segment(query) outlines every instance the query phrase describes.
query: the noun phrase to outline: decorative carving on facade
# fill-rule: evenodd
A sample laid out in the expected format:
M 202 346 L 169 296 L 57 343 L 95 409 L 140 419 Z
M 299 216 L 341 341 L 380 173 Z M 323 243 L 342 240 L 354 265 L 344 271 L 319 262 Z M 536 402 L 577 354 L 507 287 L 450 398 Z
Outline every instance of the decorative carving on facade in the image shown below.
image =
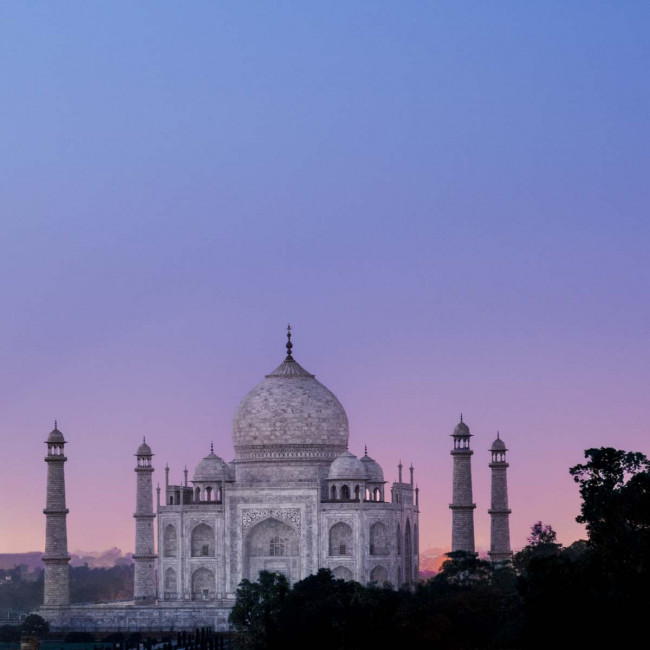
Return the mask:
M 248 509 L 242 510 L 242 530 L 245 531 L 252 525 L 257 522 L 267 518 L 275 518 L 286 522 L 292 525 L 299 531 L 301 523 L 300 508 L 259 508 L 257 509 Z

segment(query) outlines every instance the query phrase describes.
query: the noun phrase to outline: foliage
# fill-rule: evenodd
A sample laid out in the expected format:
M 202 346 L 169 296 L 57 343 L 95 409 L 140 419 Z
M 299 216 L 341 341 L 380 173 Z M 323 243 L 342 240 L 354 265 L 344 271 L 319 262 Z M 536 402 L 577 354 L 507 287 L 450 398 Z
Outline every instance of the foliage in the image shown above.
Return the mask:
M 278 634 L 278 621 L 279 613 L 284 605 L 289 588 L 286 578 L 280 574 L 261 571 L 258 583 L 247 580 L 242 581 L 237 591 L 236 603 L 230 615 L 230 621 L 236 631 L 246 632 L 237 639 L 238 647 L 247 650 L 262 650 L 273 647 Z
M 528 544 L 532 547 L 549 544 L 557 544 L 557 534 L 550 524 L 543 524 L 540 520 L 531 527 L 531 533 L 528 538 Z
M 71 602 L 106 602 L 130 599 L 133 594 L 133 565 L 120 565 L 110 568 L 90 568 L 86 566 L 70 568 L 70 580 Z M 26 613 L 34 610 L 41 606 L 43 601 L 43 570 L 30 570 L 25 566 L 18 566 L 8 570 L 0 570 L 0 612 L 15 611 Z
M 46 635 L 49 632 L 50 624 L 40 616 L 36 614 L 30 614 L 24 620 L 21 627 L 21 631 L 23 635 L 41 637 Z
M 0 628 L 0 642 L 4 643 L 9 642 L 16 642 L 20 641 L 21 634 L 21 630 L 20 626 L 16 625 L 2 625 Z
M 623 549 L 641 548 L 650 541 L 650 463 L 643 453 L 627 452 L 610 448 L 598 448 L 585 450 L 586 463 L 571 467 L 570 472 L 579 487 L 582 500 L 581 513 L 575 520 L 586 525 L 590 543 L 606 554 L 617 553 Z
M 557 555 L 561 550 L 561 545 L 557 543 L 557 535 L 550 524 L 543 524 L 540 520 L 531 526 L 531 532 L 528 538 L 528 545 L 515 554 L 513 558 L 513 564 L 518 573 L 522 575 L 526 575 L 531 563 L 536 560 Z
M 299 582 L 281 596 L 270 594 L 266 601 L 274 613 L 260 626 L 261 615 L 254 615 L 265 589 L 261 583 L 265 582 L 268 594 L 268 577 L 262 574 L 259 586 L 248 581 L 242 582 L 231 620 L 242 634 L 237 641 L 237 648 L 267 649 L 301 647 L 307 639 L 317 639 L 320 647 L 359 650 L 407 646 L 415 650 L 428 648 L 513 647 L 520 634 L 519 627 L 521 604 L 517 594 L 514 574 L 510 568 L 499 569 L 473 556 L 451 558 L 441 576 L 420 585 L 413 591 L 405 589 L 399 591 L 335 579 L 329 570 L 323 569 Z

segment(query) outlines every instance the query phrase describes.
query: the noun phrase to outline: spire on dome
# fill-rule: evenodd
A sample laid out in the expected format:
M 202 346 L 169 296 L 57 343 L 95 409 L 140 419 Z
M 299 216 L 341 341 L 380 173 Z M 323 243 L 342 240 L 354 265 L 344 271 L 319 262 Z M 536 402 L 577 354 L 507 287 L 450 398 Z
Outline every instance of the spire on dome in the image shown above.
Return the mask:
M 213 454 L 214 454 L 213 446 L 213 442 L 211 441 L 210 449 L 210 453 Z
M 290 323 L 287 326 L 287 344 L 286 342 L 287 355 L 284 361 L 294 361 L 292 354 L 292 349 L 293 345 L 291 341 L 291 333 L 292 329 Z

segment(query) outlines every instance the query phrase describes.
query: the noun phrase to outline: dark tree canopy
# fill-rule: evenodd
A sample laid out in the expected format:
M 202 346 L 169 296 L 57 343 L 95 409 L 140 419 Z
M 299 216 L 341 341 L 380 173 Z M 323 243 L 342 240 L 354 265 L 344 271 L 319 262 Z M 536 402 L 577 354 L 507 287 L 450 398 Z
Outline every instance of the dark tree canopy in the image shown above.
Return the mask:
M 531 527 L 531 533 L 527 539 L 528 545 L 534 547 L 546 544 L 557 544 L 557 534 L 550 524 L 543 524 L 540 520 Z
M 647 538 L 650 528 L 650 463 L 644 454 L 602 447 L 598 449 L 589 449 L 585 451 L 586 463 L 577 465 L 569 470 L 578 485 L 582 499 L 581 513 L 575 520 L 586 525 L 590 542 L 605 551 L 609 548 L 615 548 L 619 545 L 634 543 L 634 539 Z
M 36 614 L 30 614 L 24 620 L 21 627 L 22 635 L 41 637 L 46 635 L 49 631 L 50 627 L 49 623 L 40 616 Z

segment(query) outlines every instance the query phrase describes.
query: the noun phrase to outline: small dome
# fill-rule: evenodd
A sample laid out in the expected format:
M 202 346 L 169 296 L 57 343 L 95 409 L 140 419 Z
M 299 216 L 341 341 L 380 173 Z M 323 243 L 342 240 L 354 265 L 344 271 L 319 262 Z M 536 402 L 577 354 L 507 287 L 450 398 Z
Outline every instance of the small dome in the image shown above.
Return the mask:
M 144 438 L 142 443 L 138 448 L 137 452 L 136 453 L 137 456 L 154 456 L 150 447 L 146 442 Z
M 366 472 L 364 466 L 358 458 L 350 452 L 346 451 L 335 459 L 330 466 L 328 477 L 329 480 L 346 480 L 350 479 L 357 480 L 366 480 Z
M 492 444 L 491 451 L 507 451 L 506 444 L 502 441 L 498 435 L 495 440 Z
M 229 470 L 227 464 L 211 450 L 210 454 L 203 458 L 197 465 L 195 469 L 192 482 L 203 482 L 221 480 L 227 480 L 229 477 Z
M 455 436 L 462 437 L 471 436 L 470 430 L 467 424 L 463 422 L 462 415 L 460 421 L 456 426 L 452 435 Z
M 56 421 L 55 426 L 53 430 L 49 434 L 46 443 L 66 443 L 63 434 L 58 429 Z
M 384 478 L 383 471 L 381 467 L 375 460 L 368 456 L 366 451 L 365 455 L 361 459 L 365 469 L 367 480 L 373 482 L 384 482 Z

